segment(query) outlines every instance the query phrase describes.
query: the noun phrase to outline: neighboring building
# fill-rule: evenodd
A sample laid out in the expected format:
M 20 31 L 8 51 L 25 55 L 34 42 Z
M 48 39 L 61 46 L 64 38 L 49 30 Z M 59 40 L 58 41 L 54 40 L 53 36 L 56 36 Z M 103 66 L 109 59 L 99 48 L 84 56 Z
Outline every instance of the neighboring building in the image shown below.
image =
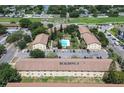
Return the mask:
M 4 17 L 4 14 L 0 13 L 0 17 Z
M 104 73 L 108 71 L 112 61 L 111 59 L 64 59 L 54 58 L 50 59 L 46 58 L 28 58 L 26 59 L 22 59 L 18 60 L 15 64 L 15 67 L 19 73 L 20 73 L 22 77 L 36 77 L 53 76 L 65 76 L 82 77 L 103 77 Z
M 5 86 L 8 87 L 124 87 L 124 84 L 90 84 L 76 83 L 36 83 L 32 82 L 34 83 L 9 83 Z
M 33 14 L 26 14 L 25 13 L 24 18 L 32 18 L 33 16 Z
M 91 33 L 92 34 L 86 33 L 82 35 L 84 40 L 87 45 L 87 49 L 92 50 L 101 50 L 101 44 L 95 36 Z
M 123 26 L 119 28 L 118 32 L 118 36 L 120 39 L 124 39 L 124 26 Z
M 82 37 L 87 45 L 87 49 L 92 50 L 101 50 L 101 44 L 97 38 L 91 33 L 87 27 L 79 26 L 79 31 L 81 35 L 81 39 Z
M 32 49 L 36 49 L 45 50 L 46 48 L 46 47 L 48 40 L 49 36 L 46 34 L 39 34 L 39 36 L 38 34 L 32 44 Z
M 91 33 L 87 27 L 83 26 L 79 26 L 79 31 L 81 35 L 82 39 L 84 37 L 82 35 L 86 33 L 90 33 L 89 34 Z
M 119 12 L 118 16 L 119 15 L 120 16 L 124 16 L 124 12 Z
M 98 13 L 97 18 L 105 18 L 110 17 L 105 14 L 99 14 Z

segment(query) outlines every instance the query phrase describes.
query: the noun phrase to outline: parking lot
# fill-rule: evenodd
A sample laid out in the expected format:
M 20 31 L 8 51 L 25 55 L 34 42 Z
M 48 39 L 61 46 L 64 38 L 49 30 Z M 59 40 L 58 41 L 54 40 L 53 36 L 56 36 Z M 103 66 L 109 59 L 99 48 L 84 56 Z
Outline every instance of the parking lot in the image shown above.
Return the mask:
M 107 38 L 108 39 L 110 44 L 109 47 L 111 48 L 119 55 L 123 58 L 124 58 L 124 46 L 118 45 L 117 45 L 114 43 L 119 41 L 119 39 L 118 39 L 110 33 L 108 32 L 105 34 Z M 111 35 L 108 35 L 109 34 Z
M 75 57 L 84 58 L 108 58 L 108 54 L 106 50 L 94 51 L 89 51 L 82 49 L 75 49 L 77 50 L 69 49 L 64 49 L 60 50 L 56 49 L 58 50 L 47 50 L 45 51 L 46 55 L 50 52 L 55 52 L 57 54 L 59 58 L 77 58 Z

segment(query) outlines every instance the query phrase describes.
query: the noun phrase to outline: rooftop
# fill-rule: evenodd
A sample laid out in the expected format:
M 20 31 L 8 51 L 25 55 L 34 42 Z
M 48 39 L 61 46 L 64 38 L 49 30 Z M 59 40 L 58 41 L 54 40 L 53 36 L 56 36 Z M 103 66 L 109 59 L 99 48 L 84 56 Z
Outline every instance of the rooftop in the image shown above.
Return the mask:
M 42 44 L 45 44 L 46 45 L 48 41 L 49 36 L 46 34 L 39 34 L 39 36 L 38 34 L 32 44 L 34 45 L 35 44 L 40 44 L 38 43 Z
M 31 71 L 41 70 L 39 71 L 45 70 L 50 71 L 48 70 L 53 71 L 108 71 L 109 68 L 112 61 L 111 59 L 75 59 L 77 58 L 73 59 L 75 58 L 71 59 L 67 59 L 51 58 L 52 59 L 44 58 L 28 58 L 26 59 L 21 59 L 17 62 L 15 66 L 18 71 L 26 71 L 24 70 L 28 71 L 33 70 Z
M 92 34 L 88 33 L 86 33 L 82 35 L 84 40 L 85 40 L 85 41 L 87 45 L 95 43 L 100 44 L 101 44 L 97 38 L 91 33 Z
M 83 26 L 79 26 L 79 32 L 82 34 L 87 33 L 91 33 L 87 27 Z
M 94 43 L 101 44 L 97 38 L 91 33 L 87 27 L 83 26 L 79 26 L 79 31 L 81 35 L 82 33 L 82 36 L 85 41 L 87 45 L 90 44 Z

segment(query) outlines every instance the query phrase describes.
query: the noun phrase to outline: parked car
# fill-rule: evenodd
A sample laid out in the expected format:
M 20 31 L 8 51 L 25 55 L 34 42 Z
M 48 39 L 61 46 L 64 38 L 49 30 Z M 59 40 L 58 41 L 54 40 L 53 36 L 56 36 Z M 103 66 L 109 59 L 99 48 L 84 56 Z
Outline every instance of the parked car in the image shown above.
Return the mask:
M 117 40 L 114 38 L 112 38 L 112 40 Z
M 107 36 L 111 36 L 111 34 L 107 34 Z
M 118 42 L 114 42 L 115 45 L 118 46 L 119 46 L 119 43 Z

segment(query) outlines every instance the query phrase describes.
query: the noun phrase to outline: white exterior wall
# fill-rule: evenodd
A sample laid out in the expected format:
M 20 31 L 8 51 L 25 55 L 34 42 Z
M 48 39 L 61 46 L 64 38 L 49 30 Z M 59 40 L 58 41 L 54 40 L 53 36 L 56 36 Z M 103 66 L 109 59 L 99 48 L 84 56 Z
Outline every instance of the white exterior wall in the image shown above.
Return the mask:
M 42 44 L 36 44 L 32 46 L 33 51 L 35 49 L 45 50 L 46 49 L 46 45 Z
M 19 71 L 19 73 L 20 73 L 22 77 L 39 77 L 50 76 L 54 76 L 52 77 L 57 76 L 67 76 L 80 77 L 103 77 L 104 73 L 105 72 L 67 72 L 57 71 L 59 72 L 53 71 Z
M 87 45 L 87 49 L 92 50 L 101 50 L 101 45 L 96 43 L 91 44 Z

